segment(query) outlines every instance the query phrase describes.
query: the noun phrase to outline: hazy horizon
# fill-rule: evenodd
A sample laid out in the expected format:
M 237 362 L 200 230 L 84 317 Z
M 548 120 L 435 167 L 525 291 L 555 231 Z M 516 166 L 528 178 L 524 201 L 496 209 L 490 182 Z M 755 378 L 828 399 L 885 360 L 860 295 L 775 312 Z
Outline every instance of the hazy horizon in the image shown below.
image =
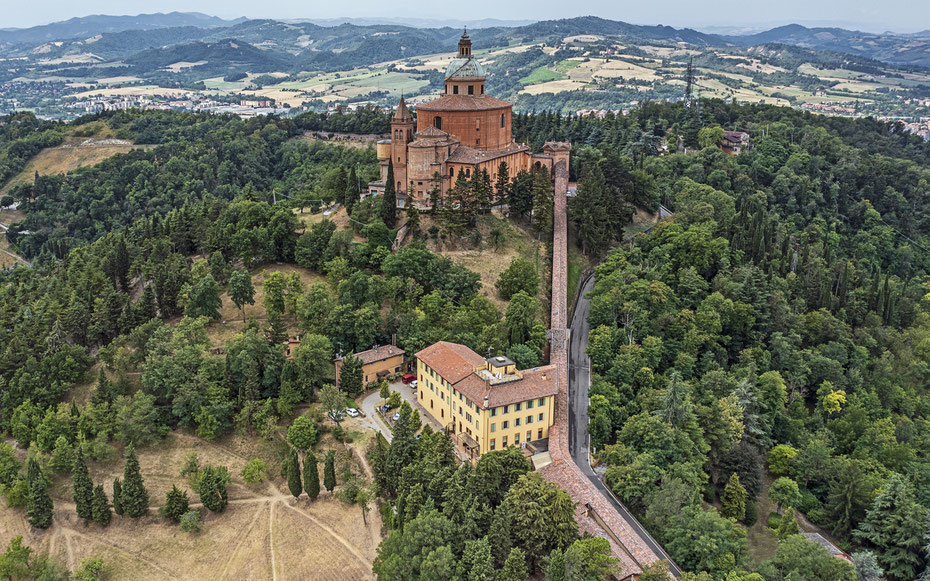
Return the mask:
M 912 0 L 888 0 L 879 6 L 863 0 L 789 0 L 763 5 L 753 3 L 700 5 L 682 0 L 670 0 L 660 5 L 635 3 L 627 1 L 587 0 L 570 4 L 548 0 L 501 2 L 474 0 L 466 4 L 449 4 L 445 13 L 414 11 L 410 5 L 401 6 L 386 15 L 383 2 L 372 0 L 352 0 L 335 4 L 308 5 L 290 0 L 282 0 L 266 10 L 253 3 L 240 0 L 167 0 L 137 4 L 138 8 L 128 8 L 131 4 L 115 0 L 87 0 L 78 5 L 62 0 L 37 0 L 7 7 L 3 28 L 25 28 L 92 15 L 130 16 L 162 12 L 199 12 L 224 19 L 247 18 L 264 18 L 280 20 L 353 18 L 470 21 L 488 19 L 511 20 L 545 20 L 590 15 L 642 25 L 666 25 L 678 28 L 714 29 L 766 29 L 793 23 L 809 26 L 830 26 L 874 32 L 894 31 L 900 33 L 911 33 L 930 29 L 930 3 L 914 6 Z

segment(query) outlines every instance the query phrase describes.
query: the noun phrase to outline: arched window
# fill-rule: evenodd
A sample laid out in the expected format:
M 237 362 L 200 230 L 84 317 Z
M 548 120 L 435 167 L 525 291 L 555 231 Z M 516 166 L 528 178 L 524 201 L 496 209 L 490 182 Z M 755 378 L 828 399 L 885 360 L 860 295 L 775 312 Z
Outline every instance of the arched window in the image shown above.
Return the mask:
M 434 127 L 437 129 L 441 130 L 442 128 L 442 120 L 441 116 L 435 116 L 434 119 Z
M 466 171 L 466 178 L 470 178 L 470 169 L 466 168 L 465 173 Z
M 501 128 L 505 128 L 505 114 L 502 113 L 500 116 L 500 126 Z
M 399 192 L 403 192 L 401 180 L 397 182 L 396 191 Z
M 449 178 L 454 177 L 454 167 L 450 167 L 449 170 L 449 175 L 451 177 Z

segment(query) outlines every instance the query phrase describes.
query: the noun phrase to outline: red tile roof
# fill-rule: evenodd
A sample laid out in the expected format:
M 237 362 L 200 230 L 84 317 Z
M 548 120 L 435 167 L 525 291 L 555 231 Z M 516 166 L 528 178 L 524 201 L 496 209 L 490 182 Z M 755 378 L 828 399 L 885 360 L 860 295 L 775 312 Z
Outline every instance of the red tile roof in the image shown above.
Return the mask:
M 494 150 L 480 150 L 472 148 L 468 146 L 461 145 L 452 152 L 446 161 L 454 163 L 477 164 L 513 154 L 523 151 L 529 151 L 529 147 L 523 144 L 511 143 L 505 148 Z
M 365 365 L 381 361 L 393 357 L 405 355 L 405 351 L 397 346 L 388 345 L 384 345 L 354 354 L 354 356 L 362 361 L 363 365 Z
M 510 108 L 512 107 L 512 103 L 487 95 L 443 95 L 438 98 L 418 105 L 416 110 L 431 111 L 479 111 Z
M 522 378 L 494 385 L 474 373 L 475 369 L 486 364 L 486 360 L 465 345 L 441 341 L 417 353 L 416 357 L 436 372 L 477 406 L 482 407 L 487 396 L 488 408 L 510 404 L 553 395 L 557 392 L 555 365 L 549 365 L 521 371 Z

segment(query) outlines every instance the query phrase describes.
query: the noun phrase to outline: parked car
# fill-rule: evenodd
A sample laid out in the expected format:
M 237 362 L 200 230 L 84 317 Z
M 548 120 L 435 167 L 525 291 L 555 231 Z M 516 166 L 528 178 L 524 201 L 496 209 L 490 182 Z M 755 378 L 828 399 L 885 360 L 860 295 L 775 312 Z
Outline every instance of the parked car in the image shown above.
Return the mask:
M 408 384 L 416 380 L 416 375 L 414 374 L 406 374 L 402 376 L 402 382 L 406 384 Z
M 359 411 L 355 408 L 348 408 L 346 411 L 347 415 L 354 418 L 359 416 Z
M 417 387 L 417 380 L 413 380 L 413 381 L 409 383 L 410 388 L 415 390 Z
M 400 417 L 400 413 L 399 412 L 395 412 L 392 419 L 396 422 L 397 421 L 398 421 Z

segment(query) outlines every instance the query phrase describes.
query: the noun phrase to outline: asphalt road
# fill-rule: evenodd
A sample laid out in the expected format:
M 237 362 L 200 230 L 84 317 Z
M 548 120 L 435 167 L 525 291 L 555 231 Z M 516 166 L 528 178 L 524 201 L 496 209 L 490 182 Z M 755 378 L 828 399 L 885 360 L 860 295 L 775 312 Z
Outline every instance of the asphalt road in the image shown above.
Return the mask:
M 669 562 L 670 572 L 677 578 L 681 576 L 682 571 L 661 546 L 615 496 L 591 468 L 587 412 L 588 404 L 588 391 L 590 384 L 590 362 L 586 353 L 589 331 L 588 317 L 590 304 L 585 295 L 593 289 L 594 277 L 590 276 L 583 283 L 580 296 L 571 322 L 569 349 L 569 449 L 573 459 L 582 472 L 614 506 L 620 514 L 656 555 Z

